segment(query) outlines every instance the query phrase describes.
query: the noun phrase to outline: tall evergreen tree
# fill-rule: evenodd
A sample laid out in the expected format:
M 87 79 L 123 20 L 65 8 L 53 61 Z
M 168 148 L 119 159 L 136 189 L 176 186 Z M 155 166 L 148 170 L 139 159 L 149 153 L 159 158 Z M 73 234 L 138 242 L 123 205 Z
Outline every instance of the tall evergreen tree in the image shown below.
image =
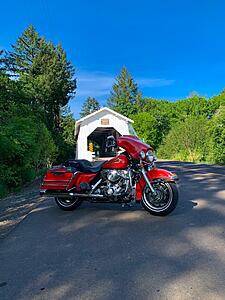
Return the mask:
M 45 40 L 39 36 L 34 27 L 31 24 L 22 34 L 17 40 L 15 44 L 12 47 L 12 51 L 7 52 L 2 62 L 5 69 L 10 72 L 11 76 L 29 75 L 35 59 L 37 55 L 41 52 L 46 44 Z
M 87 115 L 96 111 L 100 109 L 100 105 L 98 101 L 94 98 L 90 97 L 88 97 L 84 103 L 82 107 L 82 109 L 80 113 L 80 116 L 81 118 L 87 116 Z
M 70 62 L 67 60 L 66 53 L 60 45 L 54 46 L 51 42 L 47 42 L 44 38 L 40 37 L 32 25 L 25 30 L 12 47 L 14 49 L 8 52 L 1 61 L 2 66 L 12 75 L 17 77 L 17 81 L 24 93 L 23 102 L 30 104 L 36 109 L 41 107 L 45 114 L 46 115 L 48 127 L 54 131 L 59 129 L 60 117 L 60 108 L 66 105 L 74 94 L 76 87 L 76 81 L 74 78 L 74 69 Z
M 109 98 L 107 103 L 109 107 L 122 114 L 126 116 L 128 116 L 137 112 L 138 108 L 140 109 L 141 102 L 140 97 L 141 99 L 141 95 L 138 89 L 138 87 L 134 80 L 126 68 L 127 67 L 123 67 L 120 73 L 116 79 L 116 83 L 113 85 L 110 97 Z

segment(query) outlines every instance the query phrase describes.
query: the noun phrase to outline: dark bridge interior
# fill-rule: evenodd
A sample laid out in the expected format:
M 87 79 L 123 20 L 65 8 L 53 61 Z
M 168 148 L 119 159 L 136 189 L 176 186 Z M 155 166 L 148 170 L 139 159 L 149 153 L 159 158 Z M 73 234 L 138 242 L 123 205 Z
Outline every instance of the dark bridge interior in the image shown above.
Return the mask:
M 112 151 L 108 151 L 110 150 L 106 148 L 106 140 L 108 136 L 113 135 L 115 138 L 116 140 L 120 135 L 118 131 L 117 131 L 112 127 L 97 127 L 88 137 L 88 148 L 90 143 L 93 143 L 94 149 L 94 150 L 96 157 L 111 157 L 115 156 L 116 152 L 116 149 L 109 149 Z

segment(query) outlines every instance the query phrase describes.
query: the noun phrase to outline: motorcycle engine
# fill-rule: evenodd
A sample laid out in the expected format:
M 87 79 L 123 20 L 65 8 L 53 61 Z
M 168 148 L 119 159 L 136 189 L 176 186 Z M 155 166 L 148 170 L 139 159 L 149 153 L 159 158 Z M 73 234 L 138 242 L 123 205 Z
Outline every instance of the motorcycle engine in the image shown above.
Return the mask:
M 127 191 L 129 187 L 129 174 L 128 170 L 106 170 L 102 173 L 104 180 L 105 178 L 106 185 L 104 189 L 104 194 L 108 196 L 118 196 L 126 192 L 128 192 Z

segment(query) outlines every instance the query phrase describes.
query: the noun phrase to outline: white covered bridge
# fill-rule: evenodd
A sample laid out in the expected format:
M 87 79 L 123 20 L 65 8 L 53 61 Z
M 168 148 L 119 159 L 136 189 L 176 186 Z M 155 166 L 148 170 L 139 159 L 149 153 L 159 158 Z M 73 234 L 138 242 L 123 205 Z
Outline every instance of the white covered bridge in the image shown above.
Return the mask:
M 122 135 L 135 134 L 132 124 L 134 121 L 106 107 L 104 107 L 99 110 L 82 118 L 76 122 L 75 135 L 77 141 L 76 156 L 77 159 L 86 159 L 91 161 L 95 157 L 99 158 L 104 157 L 114 156 L 116 153 L 109 153 L 105 146 L 106 138 L 111 135 L 112 135 L 116 138 Z

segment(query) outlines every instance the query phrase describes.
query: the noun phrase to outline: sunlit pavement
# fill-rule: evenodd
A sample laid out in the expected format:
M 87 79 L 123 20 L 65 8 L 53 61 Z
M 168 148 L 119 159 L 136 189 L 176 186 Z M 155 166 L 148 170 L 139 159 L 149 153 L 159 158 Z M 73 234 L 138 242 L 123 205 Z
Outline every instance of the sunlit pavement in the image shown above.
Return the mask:
M 225 168 L 166 161 L 161 166 L 176 171 L 180 178 L 180 202 L 176 210 L 170 215 L 166 217 L 155 217 L 150 215 L 137 205 L 131 208 L 123 208 L 119 205 L 98 204 L 94 205 L 86 203 L 75 212 L 65 212 L 57 208 L 53 200 L 49 199 L 43 202 L 35 209 L 0 242 L 0 300 L 23 299 L 95 299 L 102 300 L 117 299 L 225 299 Z

